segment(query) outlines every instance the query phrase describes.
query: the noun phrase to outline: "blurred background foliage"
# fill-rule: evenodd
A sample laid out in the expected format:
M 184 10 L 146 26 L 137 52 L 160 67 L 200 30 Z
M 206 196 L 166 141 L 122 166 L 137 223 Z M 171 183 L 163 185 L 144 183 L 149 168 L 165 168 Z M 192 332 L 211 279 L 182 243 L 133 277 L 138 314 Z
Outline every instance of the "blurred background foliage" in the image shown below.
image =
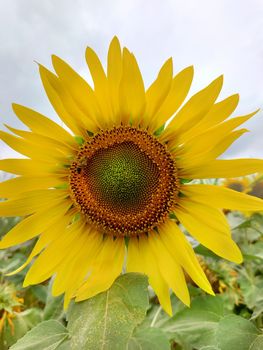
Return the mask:
M 142 308 L 147 317 L 140 317 L 130 325 L 132 333 L 123 348 L 109 345 L 104 349 L 155 350 L 259 350 L 263 349 L 263 213 L 245 213 L 224 211 L 232 230 L 233 237 L 243 252 L 244 262 L 240 265 L 228 262 L 218 257 L 196 242 L 193 242 L 195 251 L 198 255 L 200 262 L 214 289 L 216 296 L 212 297 L 201 291 L 187 275 L 192 300 L 191 308 L 185 307 L 173 294 L 172 299 L 174 316 L 170 318 L 162 309 L 152 289 L 148 287 L 149 299 Z M 5 350 L 10 348 L 15 350 L 24 349 L 36 349 L 40 350 L 51 349 L 65 350 L 70 349 L 100 349 L 99 345 L 90 347 L 79 344 L 74 347 L 69 341 L 72 327 L 67 324 L 73 323 L 78 305 L 66 316 L 63 310 L 63 297 L 52 298 L 50 291 L 51 281 L 35 286 L 23 288 L 22 284 L 27 268 L 12 277 L 5 274 L 20 266 L 26 259 L 34 244 L 34 239 L 28 243 L 12 248 L 0 251 L 0 349 Z M 243 183 L 243 187 L 239 185 L 239 190 L 261 197 L 263 192 L 263 184 L 262 175 L 244 179 L 236 179 L 237 183 Z M 20 218 L 0 218 L 0 236 L 4 235 L 18 222 Z M 227 186 L 233 188 L 234 179 L 225 183 L 218 181 L 219 185 Z M 35 338 L 43 340 L 34 348 L 32 342 Z M 92 324 L 89 312 L 86 323 L 92 329 Z M 117 320 L 119 311 L 123 316 L 123 311 L 116 309 L 115 314 Z M 137 291 L 140 301 L 144 297 Z M 47 337 L 48 332 L 52 332 L 52 336 Z M 93 301 L 96 305 L 96 296 Z

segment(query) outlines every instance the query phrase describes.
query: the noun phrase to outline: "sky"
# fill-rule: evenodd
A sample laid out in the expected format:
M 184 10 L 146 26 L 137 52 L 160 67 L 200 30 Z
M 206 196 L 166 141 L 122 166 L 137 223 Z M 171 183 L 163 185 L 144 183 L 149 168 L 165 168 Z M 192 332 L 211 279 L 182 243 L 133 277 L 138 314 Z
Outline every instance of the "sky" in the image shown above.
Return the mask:
M 86 46 L 90 46 L 97 52 L 104 64 L 109 43 L 114 35 L 118 36 L 122 45 L 126 46 L 136 55 L 147 87 L 154 79 L 160 67 L 167 58 L 172 56 L 175 72 L 189 65 L 195 65 L 195 78 L 190 94 L 202 88 L 219 75 L 224 74 L 224 86 L 220 99 L 237 92 L 240 94 L 240 103 L 235 115 L 246 114 L 263 107 L 263 0 L 257 0 L 145 0 L 96 0 L 47 0 L 43 1 L 27 0 L 2 1 L 0 3 L 0 129 L 5 129 L 4 123 L 17 127 L 23 127 L 12 112 L 11 103 L 16 102 L 32 108 L 59 122 L 58 118 L 49 103 L 40 82 L 36 61 L 51 68 L 50 54 L 55 54 L 66 60 L 81 74 L 90 81 L 84 55 Z M 251 131 L 243 136 L 224 154 L 227 158 L 250 157 L 263 158 L 263 112 L 259 112 L 253 119 L 244 125 Z M 0 142 L 0 159 L 18 156 L 15 152 Z

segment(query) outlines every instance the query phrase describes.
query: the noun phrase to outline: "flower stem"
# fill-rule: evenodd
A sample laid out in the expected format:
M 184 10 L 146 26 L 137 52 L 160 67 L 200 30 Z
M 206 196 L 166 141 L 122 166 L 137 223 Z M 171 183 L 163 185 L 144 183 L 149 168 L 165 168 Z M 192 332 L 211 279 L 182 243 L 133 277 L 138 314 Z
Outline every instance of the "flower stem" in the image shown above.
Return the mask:
M 150 327 L 154 327 L 154 326 L 159 315 L 162 309 L 162 308 L 160 305 L 150 325 Z

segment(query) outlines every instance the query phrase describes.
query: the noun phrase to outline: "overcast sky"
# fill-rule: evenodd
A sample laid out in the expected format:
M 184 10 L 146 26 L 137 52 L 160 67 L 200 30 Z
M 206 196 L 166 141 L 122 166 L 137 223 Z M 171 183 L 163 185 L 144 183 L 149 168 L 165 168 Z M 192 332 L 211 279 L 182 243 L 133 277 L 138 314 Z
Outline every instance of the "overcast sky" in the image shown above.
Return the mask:
M 220 74 L 224 74 L 225 82 L 221 98 L 239 91 L 241 98 L 238 112 L 245 114 L 263 106 L 263 0 L 257 0 L 138 0 L 69 0 L 0 0 L 0 103 L 1 129 L 4 122 L 14 126 L 21 126 L 11 111 L 11 103 L 16 102 L 30 107 L 58 120 L 42 89 L 35 60 L 50 67 L 50 55 L 54 53 L 66 60 L 81 74 L 89 79 L 84 56 L 85 49 L 87 45 L 95 49 L 104 62 L 109 42 L 115 34 L 123 44 L 136 54 L 147 86 L 155 76 L 162 63 L 171 55 L 174 60 L 174 71 L 179 70 L 191 64 L 195 66 L 195 76 L 192 92 L 203 87 Z M 249 122 L 245 126 L 252 131 L 244 136 L 227 152 L 226 157 L 263 157 L 263 113 L 261 112 Z M 15 156 L 14 152 L 0 143 L 0 158 Z

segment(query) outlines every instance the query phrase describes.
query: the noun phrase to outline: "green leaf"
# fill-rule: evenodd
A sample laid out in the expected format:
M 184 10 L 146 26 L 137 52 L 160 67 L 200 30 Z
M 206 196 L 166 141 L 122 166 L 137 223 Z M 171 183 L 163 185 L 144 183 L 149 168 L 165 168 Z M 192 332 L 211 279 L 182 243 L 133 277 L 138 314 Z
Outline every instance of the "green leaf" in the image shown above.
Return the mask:
M 32 309 L 28 309 L 18 314 L 17 315 L 18 318 L 22 318 L 25 323 L 26 323 L 27 327 L 28 330 L 34 327 L 39 323 L 42 321 L 42 310 L 38 308 L 30 308 Z
M 238 280 L 244 299 L 245 302 L 250 309 L 253 309 L 263 303 L 263 279 L 261 275 L 257 276 L 253 276 L 253 278 L 252 278 L 246 273 L 242 274 L 244 275 L 239 276 Z
M 162 328 L 163 329 L 170 334 L 171 339 L 180 340 L 180 339 L 198 349 L 207 346 L 213 346 L 215 343 L 215 339 L 218 323 L 225 313 L 224 304 L 222 298 L 218 296 L 215 297 L 211 296 L 201 296 L 195 298 L 192 303 L 191 308 L 188 308 L 176 314 L 165 323 Z
M 207 257 L 215 258 L 213 259 L 219 260 L 219 257 L 207 248 L 200 244 L 195 247 L 194 246 L 194 250 L 197 254 Z
M 56 297 L 48 296 L 47 301 L 47 303 L 44 309 L 43 320 L 47 320 L 52 319 L 61 320 L 65 314 L 63 308 L 63 296 Z
M 163 324 L 165 324 L 170 318 L 170 316 L 163 310 L 162 305 L 161 307 L 159 303 L 157 304 L 155 303 L 150 306 L 152 307 L 148 309 L 146 317 L 140 325 L 140 329 L 143 328 L 147 328 L 151 327 L 162 328 Z M 174 315 L 187 307 L 176 297 L 174 293 L 172 293 L 170 297 L 172 306 L 173 313 Z M 154 302 L 156 302 L 156 298 L 154 294 Z
M 262 350 L 263 348 L 263 335 L 259 335 L 251 344 L 249 348 L 249 350 Z
M 72 350 L 71 345 L 69 340 L 65 340 L 67 341 L 64 341 L 60 344 L 59 345 L 56 349 L 57 350 Z M 48 350 L 50 350 L 49 348 Z
M 65 314 L 63 307 L 63 295 L 57 297 L 53 297 L 52 294 L 52 285 L 53 281 L 51 280 L 48 287 L 48 291 L 45 304 L 46 304 L 44 309 L 43 320 L 47 320 L 51 319 L 62 320 Z
M 182 184 L 186 184 L 191 182 L 193 180 L 191 179 L 180 179 L 180 183 Z
M 131 337 L 127 347 L 127 350 L 160 350 L 170 350 L 170 343 L 167 337 L 163 331 L 157 328 L 147 328 L 145 329 L 139 329 L 135 331 L 132 337 Z
M 31 293 L 40 301 L 43 303 L 47 302 L 46 301 L 47 295 L 47 287 L 44 285 L 34 285 L 30 287 L 30 289 Z
M 263 299 L 262 292 L 261 290 L 261 295 L 257 300 L 257 302 L 254 308 L 253 309 L 253 313 L 251 317 L 251 319 L 255 319 L 261 315 L 263 315 Z
M 219 349 L 230 350 L 246 350 L 250 349 L 251 344 L 255 341 L 260 331 L 249 321 L 239 316 L 233 315 L 229 315 L 221 319 L 219 323 L 216 337 L 217 345 Z
M 20 220 L 20 218 L 18 217 L 1 217 L 0 220 L 0 237 L 1 237 L 11 230 Z M 1 180 L 2 182 L 2 179 Z
M 12 330 L 9 325 L 6 321 L 3 329 L 0 334 L 0 339 L 1 337 L 0 344 L 0 349 L 9 349 L 11 345 L 13 345 L 19 339 L 24 336 L 29 329 L 27 322 L 24 317 L 19 314 L 17 314 L 15 318 L 12 320 L 14 328 L 14 329 L 13 333 Z
M 18 340 L 18 342 L 11 347 L 10 350 L 61 350 L 63 342 L 67 341 L 69 335 L 67 329 L 61 324 L 55 320 L 49 320 L 41 323 L 34 328 L 30 331 L 22 338 Z M 64 350 L 68 349 L 64 347 Z
M 244 255 L 245 257 L 248 256 L 248 258 L 253 259 L 258 259 L 263 260 L 263 241 L 258 241 L 254 244 L 251 244 L 246 247 L 245 253 Z
M 25 335 L 27 331 L 28 331 L 41 321 L 41 310 L 36 308 L 31 308 L 19 313 L 14 313 L 15 316 L 12 321 L 14 329 L 13 333 L 12 330 L 7 320 L 3 329 L 1 333 L 0 349 L 8 349 L 12 345 L 19 339 Z
M 72 336 L 71 343 L 72 350 L 97 350 L 101 349 L 106 350 L 121 350 L 126 349 L 129 341 L 136 326 L 143 321 L 148 307 L 148 292 L 147 287 L 148 285 L 146 276 L 140 274 L 130 273 L 118 277 L 112 286 L 108 291 L 99 294 L 92 298 L 85 301 L 72 304 L 68 314 L 68 329 Z

